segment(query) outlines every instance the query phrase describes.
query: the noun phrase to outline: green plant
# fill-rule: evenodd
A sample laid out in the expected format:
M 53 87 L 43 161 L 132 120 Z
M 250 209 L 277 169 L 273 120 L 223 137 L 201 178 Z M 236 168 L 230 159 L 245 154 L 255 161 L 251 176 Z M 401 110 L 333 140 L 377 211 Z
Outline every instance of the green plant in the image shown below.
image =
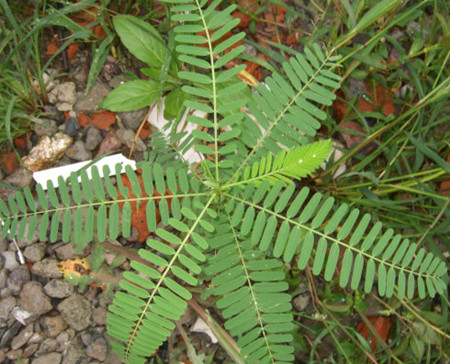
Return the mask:
M 43 94 L 38 87 L 43 85 L 42 74 L 39 60 L 38 39 L 36 35 L 21 45 L 21 40 L 24 38 L 31 19 L 18 20 L 6 1 L 0 1 L 0 49 L 2 63 L 0 70 L 0 146 L 4 147 L 9 143 L 12 147 L 14 138 L 23 134 L 32 129 L 34 122 L 39 121 L 40 110 L 43 106 L 46 97 L 45 90 Z M 38 61 L 30 65 L 24 63 L 31 59 Z
M 192 83 L 181 88 L 190 98 L 183 103 L 186 107 L 208 113 L 209 119 L 190 115 L 187 120 L 204 129 L 192 131 L 189 141 L 196 151 L 206 157 L 197 170 L 185 163 L 182 152 L 175 151 L 177 159 L 164 170 L 157 155 L 155 163 L 142 162 L 139 172 L 124 168 L 132 188 L 126 188 L 121 177 L 122 165 L 115 166 L 117 186 L 112 181 L 108 167 L 103 170 L 104 180 L 96 168 L 92 168 L 92 182 L 84 170 L 69 177 L 69 188 L 61 177 L 58 182 L 58 190 L 49 182 L 48 197 L 41 186 L 37 185 L 37 202 L 28 188 L 0 203 L 0 220 L 3 225 L 3 236 L 23 238 L 28 223 L 30 235 L 38 228 L 40 239 L 58 240 L 61 229 L 61 240 L 72 241 L 79 250 L 95 238 L 99 241 L 130 235 L 133 202 L 146 211 L 148 227 L 157 237 L 147 240 L 147 248 L 138 250 L 139 258 L 131 261 L 134 272 L 126 271 L 119 285 L 125 292 L 117 291 L 107 320 L 109 334 L 120 341 L 111 344 L 125 362 L 141 363 L 167 339 L 192 296 L 190 289 L 203 281 L 211 281 L 211 287 L 204 293 L 214 295 L 226 321 L 225 327 L 236 340 L 248 363 L 294 362 L 293 336 L 294 322 L 286 274 L 292 266 L 303 270 L 311 262 L 312 274 L 323 273 L 325 281 L 333 279 L 339 266 L 340 272 L 338 280 L 341 287 L 358 288 L 364 274 L 364 291 L 371 292 L 375 281 L 380 296 L 414 297 L 416 285 L 420 299 L 445 291 L 446 264 L 437 257 L 389 230 L 382 232 L 381 223 L 345 204 L 336 207 L 334 198 L 311 192 L 305 185 L 298 192 L 295 183 L 315 171 L 331 152 L 330 141 L 311 142 L 327 114 L 320 108 L 330 105 L 335 96 L 331 90 L 339 86 L 340 78 L 335 72 L 337 58 L 314 44 L 282 65 L 286 76 L 275 73 L 259 86 L 251 100 L 222 101 L 248 86 L 234 78 L 243 66 L 222 70 L 223 65 L 243 52 L 243 46 L 232 48 L 244 36 L 240 32 L 225 40 L 220 38 L 238 23 L 229 16 L 236 6 L 218 10 L 219 0 L 207 6 L 205 1 L 176 0 L 170 10 L 175 13 L 171 19 L 183 23 L 174 29 L 177 52 L 186 69 L 178 73 L 178 77 Z M 257 122 L 239 109 L 246 106 Z M 158 227 L 158 214 L 165 229 Z
M 57 9 L 58 2 L 44 2 L 37 4 L 32 13 L 27 15 L 23 5 L 11 6 L 6 0 L 0 0 L 0 51 L 1 55 L 0 76 L 0 146 L 13 145 L 13 139 L 33 129 L 36 123 L 45 123 L 45 116 L 44 107 L 48 102 L 47 98 L 46 83 L 51 80 L 44 80 L 44 74 L 55 58 L 59 56 L 75 41 L 81 39 L 85 41 L 94 36 L 93 32 L 76 23 L 69 16 L 85 10 L 90 5 L 94 5 L 93 1 L 89 0 L 67 5 L 61 9 Z M 39 48 L 43 39 L 42 33 L 44 28 L 50 26 L 63 27 L 71 33 L 53 56 L 43 65 Z M 88 80 L 88 89 L 93 85 L 99 74 L 110 48 L 114 35 L 109 33 L 99 47 L 99 51 L 95 52 Z M 104 20 L 100 18 L 99 23 L 105 24 Z

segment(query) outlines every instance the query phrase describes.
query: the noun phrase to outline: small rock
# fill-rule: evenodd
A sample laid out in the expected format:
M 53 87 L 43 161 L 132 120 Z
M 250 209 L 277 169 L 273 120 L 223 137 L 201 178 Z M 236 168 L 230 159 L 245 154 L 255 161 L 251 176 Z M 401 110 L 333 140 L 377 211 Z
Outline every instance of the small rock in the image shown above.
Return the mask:
M 88 77 L 88 72 L 89 70 L 87 66 L 86 68 L 86 60 L 82 61 L 86 57 L 77 57 L 77 59 L 73 63 L 74 59 L 71 60 L 69 78 L 75 81 L 79 88 L 85 89 Z
M 92 314 L 92 310 L 90 302 L 82 296 L 76 293 L 74 293 L 69 297 L 64 300 L 58 305 L 58 309 L 66 322 L 70 327 L 78 331 L 83 330 L 89 326 L 90 326 L 92 322 L 91 318 Z
M 84 142 L 80 140 L 77 140 L 71 147 L 67 149 L 66 153 L 66 157 L 67 156 L 72 159 L 78 161 L 84 161 L 92 159 L 92 154 L 90 151 L 86 150 L 86 147 Z
M 23 357 L 26 358 L 27 358 L 33 355 L 37 350 L 39 346 L 39 344 L 31 344 L 26 347 L 23 352 Z
M 99 330 L 89 330 L 91 331 L 81 333 L 81 337 L 82 341 L 87 347 L 86 352 L 89 357 L 96 359 L 100 361 L 104 361 L 106 359 L 106 355 L 108 350 L 107 342 L 102 334 Z
M 122 144 L 115 131 L 111 129 L 107 133 L 105 137 L 100 144 L 99 148 L 95 156 L 96 157 L 100 156 L 106 153 L 115 151 L 119 149 L 120 149 Z
M 58 353 L 51 353 L 47 354 L 32 360 L 31 364 L 60 364 L 62 359 L 62 354 Z
M 10 296 L 0 300 L 0 327 L 5 327 L 9 317 L 9 314 L 16 304 L 16 300 L 14 297 Z
M 73 287 L 70 283 L 60 279 L 53 279 L 44 286 L 44 290 L 47 295 L 51 297 L 58 298 L 64 298 L 70 296 L 73 292 Z
M 88 362 L 88 358 L 84 349 L 80 346 L 73 344 L 68 347 L 68 348 L 66 353 L 62 364 L 87 364 Z
M 0 343 L 0 348 L 5 347 L 9 347 L 13 339 L 18 333 L 23 326 L 19 323 L 19 322 L 15 321 L 8 330 L 6 330 L 1 338 Z
M 120 118 L 126 127 L 134 131 L 138 128 L 144 119 L 147 113 L 148 109 L 149 108 L 143 108 L 138 110 L 127 112 L 120 112 L 116 114 L 120 117 Z
M 12 294 L 18 296 L 24 284 L 30 280 L 30 274 L 29 270 L 27 266 L 19 266 L 13 271 L 12 271 L 7 280 L 7 286 L 11 291 Z
M 57 124 L 55 120 L 49 119 L 39 119 L 35 124 L 34 126 L 34 130 L 37 135 L 41 137 L 46 136 L 50 136 L 56 132 L 57 130 Z
M 41 318 L 40 322 L 43 329 L 48 337 L 57 337 L 61 332 L 67 328 L 67 324 L 66 323 L 61 315 L 56 315 L 58 316 L 46 316 Z
M 10 175 L 3 180 L 5 183 L 13 186 L 22 189 L 26 187 L 31 187 L 33 181 L 32 174 L 31 172 L 26 169 L 22 167 L 19 167 Z
M 19 349 L 17 350 L 13 350 L 9 351 L 6 355 L 7 358 L 12 361 L 17 361 L 21 358 L 23 354 L 23 350 Z
M 123 78 L 124 77 L 118 76 L 114 76 L 109 82 L 108 80 L 108 85 L 113 89 L 117 88 L 119 86 L 124 83 Z
M 58 110 L 55 106 L 51 105 L 45 105 L 44 108 L 44 114 L 47 119 L 55 120 L 58 123 L 60 123 L 64 121 L 64 113 Z
M 100 131 L 97 127 L 93 126 L 89 126 L 86 136 L 85 146 L 87 150 L 95 150 L 102 140 L 101 132 Z
M 3 182 L 12 186 L 22 189 L 26 187 L 31 187 L 33 182 L 32 173 L 25 168 L 19 167 L 14 170 L 12 174 L 11 174 L 3 180 Z M 0 186 L 0 199 L 7 200 L 9 195 L 11 195 L 12 189 Z
M 55 249 L 55 252 L 57 256 L 60 260 L 67 260 L 71 259 L 80 258 L 87 256 L 89 252 L 89 246 L 84 249 L 83 251 L 79 252 L 76 251 L 71 243 L 67 243 L 67 244 L 62 245 Z
M 195 321 L 197 317 L 197 316 L 193 310 L 189 307 L 186 307 L 183 314 L 180 319 L 179 323 L 182 325 L 192 325 Z
M 119 138 L 123 144 L 127 145 L 130 149 L 133 144 L 135 138 L 135 134 L 132 130 L 128 129 L 120 128 L 116 133 Z M 147 149 L 144 142 L 143 142 L 141 138 L 137 138 L 135 144 L 135 149 L 138 151 L 144 151 Z
M 60 81 L 57 77 L 59 73 L 56 69 L 50 68 L 48 68 L 46 72 L 43 73 L 43 80 L 46 87 L 46 91 L 49 92 L 57 86 L 60 82 Z
M 43 340 L 43 334 L 41 330 L 39 333 L 35 332 L 28 342 L 28 344 L 40 344 Z
M 106 308 L 112 303 L 113 299 L 112 295 L 108 294 L 100 293 L 97 297 L 99 307 Z
M 245 48 L 243 52 L 243 54 L 249 55 L 251 56 L 255 56 L 257 55 L 257 51 L 255 47 L 249 44 L 244 44 Z
M 64 154 L 67 149 L 73 142 L 72 137 L 63 133 L 58 133 L 53 137 L 44 136 L 36 146 L 30 151 L 29 155 L 23 158 L 23 162 L 26 168 L 34 172 L 52 167 Z
M 4 259 L 3 255 L 0 255 L 0 270 L 2 270 L 4 266 L 5 262 L 5 257 Z M 1 285 L 0 288 L 2 288 Z
M 80 126 L 76 118 L 70 117 L 65 123 L 65 131 L 68 135 L 73 137 L 77 136 L 80 129 Z
M 36 351 L 36 356 L 40 356 L 43 354 L 52 353 L 50 352 L 55 352 L 58 347 L 58 344 L 56 340 L 52 338 L 47 338 L 41 343 L 37 352 Z
M 6 287 L 7 288 L 3 288 L 0 292 L 0 297 L 4 297 L 5 298 L 11 296 L 11 291 L 10 289 Z
M 45 256 L 46 244 L 47 243 L 37 243 L 39 244 L 34 244 L 26 247 L 23 253 L 24 257 L 29 261 L 34 263 L 40 261 Z
M 75 105 L 73 110 L 80 111 L 90 111 L 95 110 L 98 104 L 108 95 L 111 90 L 110 87 L 98 80 L 94 85 L 91 90 L 85 98 L 81 98 Z
M 7 282 L 8 272 L 6 269 L 1 269 L 0 272 L 0 290 L 6 287 Z M 0 255 L 0 260 L 4 260 L 4 259 L 3 255 Z
M 121 73 L 121 71 L 118 60 L 113 57 L 110 55 L 108 55 L 102 70 L 100 74 L 103 79 L 107 81 L 110 81 L 113 77 L 113 76 L 117 75 Z
M 8 250 L 9 243 L 8 242 L 5 238 L 0 237 L 0 251 L 3 252 L 7 250 Z
M 364 95 L 366 92 L 366 87 L 363 81 L 362 80 L 358 80 L 351 78 L 349 78 L 348 83 L 349 84 L 347 88 L 346 89 L 349 100 L 351 100 L 356 96 L 360 97 Z
M 105 308 L 101 307 L 97 307 L 93 309 L 93 320 L 95 325 L 100 326 L 104 326 L 106 325 L 107 311 Z
M 56 340 L 58 343 L 58 351 L 62 352 L 67 350 L 75 336 L 75 330 L 71 329 L 67 329 L 69 330 L 63 331 L 58 335 L 57 334 Z
M 34 314 L 40 315 L 44 314 L 48 312 L 53 308 L 51 304 L 50 299 L 44 294 L 42 286 L 39 282 L 35 281 L 30 281 L 25 284 L 20 295 L 22 308 L 27 311 Z
M 14 338 L 11 343 L 11 349 L 16 350 L 20 348 L 25 345 L 32 336 L 33 334 L 33 324 L 29 324 L 15 337 Z
M 12 251 L 5 251 L 1 253 L 4 259 L 4 269 L 6 269 L 10 271 L 12 271 L 18 267 L 19 265 L 16 257 L 16 253 Z
M 3 363 L 6 357 L 6 355 L 4 351 L 0 350 L 0 363 Z
M 38 276 L 46 278 L 58 278 L 62 277 L 62 274 L 57 266 L 57 261 L 54 259 L 47 258 L 35 263 L 32 268 L 31 273 Z
M 110 364 L 121 364 L 123 363 L 121 360 L 113 351 L 109 350 L 106 357 L 105 362 L 105 363 Z
M 58 85 L 52 90 L 50 91 L 48 95 L 50 103 L 55 104 L 56 108 L 61 111 L 68 111 L 73 109 L 73 105 L 77 102 L 76 87 L 74 82 L 65 82 Z
M 297 311 L 304 311 L 307 307 L 310 301 L 311 297 L 308 291 L 306 291 L 301 294 L 300 294 L 293 299 L 293 306 L 296 310 Z

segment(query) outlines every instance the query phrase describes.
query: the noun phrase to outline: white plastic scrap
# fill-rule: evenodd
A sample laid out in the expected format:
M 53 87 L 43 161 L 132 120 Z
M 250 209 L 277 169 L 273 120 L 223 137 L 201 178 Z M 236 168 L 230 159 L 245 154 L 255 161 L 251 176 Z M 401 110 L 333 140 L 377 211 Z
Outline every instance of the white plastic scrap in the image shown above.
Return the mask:
M 32 173 L 34 180 L 42 185 L 43 189 L 47 189 L 47 181 L 51 180 L 55 187 L 58 183 L 58 176 L 61 176 L 65 179 L 69 177 L 72 172 L 76 172 L 93 161 L 89 160 L 64 166 L 52 168 Z M 91 170 L 94 165 L 98 168 L 100 177 L 103 177 L 103 166 L 107 164 L 110 170 L 110 174 L 115 173 L 115 164 L 122 163 L 122 170 L 124 170 L 125 166 L 130 165 L 135 171 L 136 167 L 136 162 L 125 157 L 121 153 L 103 158 L 89 166 L 86 170 L 89 180 L 91 177 Z

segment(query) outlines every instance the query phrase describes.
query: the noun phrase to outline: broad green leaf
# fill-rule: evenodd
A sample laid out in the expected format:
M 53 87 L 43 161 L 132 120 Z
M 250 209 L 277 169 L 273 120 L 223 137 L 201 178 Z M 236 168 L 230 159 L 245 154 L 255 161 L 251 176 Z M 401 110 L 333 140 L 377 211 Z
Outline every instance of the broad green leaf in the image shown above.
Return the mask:
M 149 24 L 136 17 L 128 15 L 116 15 L 113 20 L 115 29 L 125 47 L 138 59 L 146 63 L 151 67 L 160 68 L 163 63 L 166 51 L 165 43 L 158 31 Z
M 101 107 L 116 112 L 131 111 L 152 105 L 158 97 L 158 83 L 153 81 L 143 80 L 135 80 L 120 85 L 107 95 L 107 96 L 101 103 Z

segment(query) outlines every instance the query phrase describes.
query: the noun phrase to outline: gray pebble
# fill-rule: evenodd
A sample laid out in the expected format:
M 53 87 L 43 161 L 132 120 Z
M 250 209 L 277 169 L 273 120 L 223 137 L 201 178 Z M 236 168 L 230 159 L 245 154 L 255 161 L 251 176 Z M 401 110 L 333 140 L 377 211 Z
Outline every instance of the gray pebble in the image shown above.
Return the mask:
M 20 294 L 21 302 L 21 307 L 25 310 L 33 314 L 40 315 L 44 314 L 48 312 L 53 308 L 49 298 L 44 294 L 42 286 L 39 282 L 35 281 L 30 281 L 25 284 Z
M 61 332 L 67 328 L 67 325 L 61 315 L 56 315 L 58 316 L 46 316 L 41 318 L 40 322 L 41 326 L 48 337 L 57 337 Z
M 83 141 L 79 140 L 66 150 L 65 154 L 70 158 L 77 161 L 84 161 L 92 159 L 92 153 L 86 149 L 85 143 Z
M 65 260 L 79 258 L 87 256 L 89 252 L 89 246 L 85 248 L 82 252 L 78 252 L 76 251 L 71 243 L 67 243 L 67 244 L 62 245 L 55 249 L 55 252 L 57 256 L 60 260 Z
M 7 282 L 8 272 L 6 269 L 1 269 L 0 272 L 0 290 L 1 290 L 6 287 Z M 1 254 L 0 257 L 4 258 L 3 257 Z
M 40 356 L 43 354 L 45 354 L 53 352 L 57 350 L 58 346 L 58 342 L 53 338 L 47 338 L 41 343 L 37 352 L 36 351 L 36 356 Z
M 56 122 L 60 123 L 64 121 L 64 113 L 60 111 L 53 105 L 45 105 L 44 108 L 44 115 L 49 119 L 55 120 Z
M 13 339 L 18 333 L 22 327 L 22 324 L 17 321 L 15 321 L 9 329 L 5 331 L 0 341 L 0 348 L 7 347 L 9 347 Z
M 76 293 L 74 293 L 69 297 L 64 300 L 58 305 L 58 309 L 63 317 L 66 323 L 72 328 L 78 331 L 85 329 L 92 324 L 91 315 L 92 317 L 92 312 L 91 303 L 84 297 Z
M 135 133 L 131 130 L 129 129 L 119 128 L 116 133 L 122 143 L 126 145 L 127 145 L 130 149 L 133 144 L 135 136 Z M 135 145 L 135 149 L 138 151 L 143 151 L 147 150 L 147 148 L 141 138 L 137 138 L 136 141 Z
M 62 274 L 57 266 L 57 261 L 54 259 L 47 258 L 37 262 L 32 266 L 31 273 L 38 276 L 45 278 L 58 278 L 62 277 Z
M 41 137 L 44 136 L 50 136 L 56 132 L 57 128 L 57 124 L 55 120 L 51 119 L 41 119 L 35 123 L 34 126 L 34 130 L 37 135 Z
M 25 345 L 32 336 L 33 334 L 33 328 L 34 324 L 29 324 L 16 336 L 15 336 L 11 343 L 11 348 L 12 350 L 16 350 L 20 348 Z
M 18 296 L 24 284 L 30 280 L 30 274 L 29 270 L 27 266 L 19 266 L 13 271 L 12 271 L 7 280 L 7 286 L 11 291 L 12 295 Z
M 84 349 L 80 346 L 73 343 L 68 347 L 68 348 L 66 353 L 62 364 L 87 364 L 88 362 L 88 358 L 86 353 Z
M 60 364 L 62 359 L 62 354 L 53 352 L 54 353 L 51 353 L 44 355 L 32 360 L 31 364 Z
M 108 95 L 111 90 L 109 86 L 105 84 L 100 81 L 97 81 L 91 90 L 86 97 L 80 98 L 74 107 L 74 110 L 79 111 L 91 111 L 95 110 L 100 102 Z
M 86 352 L 89 357 L 96 359 L 100 361 L 105 361 L 108 348 L 107 343 L 102 333 L 98 330 L 90 330 L 82 333 L 81 336 L 82 341 L 87 347 Z
M 15 307 L 16 303 L 16 299 L 14 297 L 10 296 L 0 300 L 0 327 L 5 327 L 9 317 L 11 310 Z
M 103 139 L 100 130 L 96 127 L 92 125 L 91 127 L 90 125 L 87 131 L 86 136 L 85 146 L 87 150 L 95 150 Z
M 117 113 L 120 118 L 126 127 L 134 131 L 139 127 L 146 115 L 148 110 L 148 108 L 143 108 L 141 109 L 128 112 L 121 112 Z
M 76 118 L 70 117 L 65 123 L 65 133 L 73 137 L 77 136 L 80 129 L 80 126 Z
M 5 251 L 1 253 L 4 259 L 4 269 L 9 269 L 7 270 L 12 271 L 15 269 L 19 266 L 19 264 L 17 260 L 16 253 L 12 251 Z
M 46 243 L 37 243 L 39 244 L 34 244 L 26 247 L 23 253 L 24 257 L 29 261 L 34 263 L 39 261 L 42 260 L 45 255 L 46 247 Z
M 53 279 L 44 286 L 44 290 L 47 295 L 51 297 L 58 298 L 64 298 L 70 296 L 73 292 L 73 285 L 61 279 Z

